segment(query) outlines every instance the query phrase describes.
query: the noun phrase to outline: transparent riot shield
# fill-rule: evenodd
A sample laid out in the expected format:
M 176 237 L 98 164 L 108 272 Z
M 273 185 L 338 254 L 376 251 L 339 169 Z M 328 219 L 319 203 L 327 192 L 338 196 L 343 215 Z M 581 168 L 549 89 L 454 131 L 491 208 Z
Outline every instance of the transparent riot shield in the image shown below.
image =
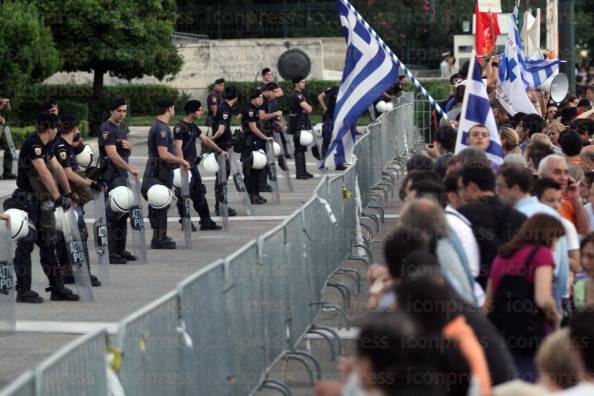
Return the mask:
M 285 151 L 284 145 L 282 143 L 280 132 L 274 132 L 274 138 L 275 142 L 280 145 L 281 149 L 281 156 L 279 157 L 284 162 L 286 170 L 282 169 L 284 176 L 285 182 L 289 191 L 294 193 L 294 189 L 291 176 L 290 169 L 288 166 L 287 155 Z
M 280 204 L 280 193 L 278 183 L 277 171 L 276 166 L 276 157 L 274 153 L 273 141 L 267 141 L 266 146 L 267 166 L 268 178 L 270 182 L 272 193 L 272 204 Z
M 93 230 L 95 249 L 97 254 L 99 273 L 101 281 L 106 284 L 109 284 L 110 279 L 109 270 L 109 242 L 106 216 L 105 195 L 105 191 L 96 193 L 94 203 L 95 221 L 93 225 Z
M 220 207 L 220 215 L 222 218 L 223 226 L 223 230 L 228 231 L 228 198 L 227 175 L 227 161 L 221 155 L 217 155 L 217 160 L 219 168 L 217 183 L 219 187 L 222 192 L 223 198 L 222 196 L 223 201 L 219 203 Z
M 184 232 L 185 244 L 188 249 L 192 247 L 192 240 L 191 217 L 191 203 L 190 192 L 189 173 L 187 169 L 180 168 L 181 182 L 180 195 L 183 202 L 184 208 L 184 215 L 182 219 L 182 227 Z
M 18 159 L 16 149 L 14 142 L 12 138 L 10 127 L 8 125 L 4 125 L 3 128 L 3 134 L 10 152 L 13 159 L 14 160 Z
M 85 255 L 84 248 L 80 235 L 76 215 L 73 208 L 65 212 L 60 206 L 56 210 L 56 219 L 62 227 L 62 231 L 64 236 L 67 251 L 72 270 L 72 274 L 80 297 L 80 301 L 84 302 L 93 301 L 94 297 L 91 283 L 89 270 Z
M 229 153 L 229 160 L 231 169 L 231 173 L 234 181 L 235 186 L 241 198 L 244 209 L 247 215 L 250 216 L 254 213 L 248 194 L 239 163 L 234 153 L 231 150 Z
M 16 328 L 15 303 L 16 298 L 14 270 L 13 263 L 13 244 L 11 238 L 10 230 L 5 221 L 0 220 L 0 336 L 14 334 Z
M 284 146 L 282 146 L 282 143 L 279 139 L 278 143 L 283 147 L 283 152 L 285 156 L 287 158 L 295 152 L 294 142 L 293 140 L 293 136 L 288 134 L 287 131 L 287 127 L 285 122 L 284 117 L 280 117 L 281 125 L 281 131 L 278 132 L 279 134 L 281 133 L 285 135 L 285 139 L 287 144 L 287 148 L 288 152 L 284 152 Z
M 134 252 L 137 258 L 137 262 L 141 264 L 147 264 L 144 218 L 141 197 L 141 189 L 139 180 L 132 175 L 129 175 L 128 180 L 128 187 L 133 191 L 133 204 L 130 210 L 130 225 L 132 229 L 133 246 Z

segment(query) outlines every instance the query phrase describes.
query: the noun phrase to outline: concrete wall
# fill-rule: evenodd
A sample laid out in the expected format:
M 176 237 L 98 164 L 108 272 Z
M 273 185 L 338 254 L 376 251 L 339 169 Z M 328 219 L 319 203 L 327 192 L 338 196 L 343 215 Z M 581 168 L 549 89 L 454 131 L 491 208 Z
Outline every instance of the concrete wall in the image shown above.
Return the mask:
M 305 52 L 311 60 L 311 71 L 308 79 L 339 79 L 343 66 L 346 45 L 343 38 L 332 38 L 261 39 L 219 40 L 210 40 L 191 43 L 177 44 L 178 51 L 185 61 L 181 71 L 175 77 L 160 81 L 152 77 L 146 77 L 129 81 L 133 83 L 163 83 L 184 91 L 196 98 L 202 98 L 206 96 L 207 88 L 216 78 L 223 77 L 228 80 L 243 81 L 256 81 L 260 79 L 260 70 L 264 67 L 271 67 L 277 76 L 277 61 L 281 54 L 289 49 L 298 48 Z M 92 84 L 92 73 L 58 73 L 45 80 L 49 84 Z M 130 82 L 105 75 L 105 85 L 125 84 Z

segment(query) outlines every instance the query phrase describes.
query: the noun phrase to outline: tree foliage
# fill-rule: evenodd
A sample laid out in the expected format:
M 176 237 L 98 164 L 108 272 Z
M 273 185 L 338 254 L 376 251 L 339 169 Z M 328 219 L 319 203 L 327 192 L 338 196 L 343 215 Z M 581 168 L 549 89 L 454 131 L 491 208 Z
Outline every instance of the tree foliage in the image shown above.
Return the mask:
M 0 92 L 2 96 L 18 100 L 18 95 L 32 84 L 43 80 L 58 70 L 61 66 L 61 60 L 52 37 L 52 33 L 43 23 L 35 6 L 26 2 L 14 1 L 7 1 L 0 4 L 0 51 Z
M 100 91 L 102 87 L 102 75 L 107 72 L 119 78 L 130 79 L 150 75 L 162 79 L 168 75 L 176 73 L 181 69 L 182 61 L 169 37 L 174 30 L 176 15 L 176 4 L 174 0 L 72 0 L 68 1 L 56 0 L 38 0 L 38 6 L 53 34 L 63 58 L 65 71 L 92 71 L 96 73 L 95 89 Z

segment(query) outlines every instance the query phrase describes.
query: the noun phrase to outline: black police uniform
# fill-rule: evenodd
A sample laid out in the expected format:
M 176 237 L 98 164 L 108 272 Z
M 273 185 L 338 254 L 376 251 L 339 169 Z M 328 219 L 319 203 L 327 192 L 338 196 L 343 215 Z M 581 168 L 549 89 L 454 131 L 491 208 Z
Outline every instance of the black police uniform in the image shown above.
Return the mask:
M 206 124 L 213 129 L 213 133 L 216 132 L 215 122 L 217 113 L 219 112 L 221 107 L 224 102 L 222 94 L 214 90 L 208 94 L 207 99 L 207 106 L 208 110 Z M 216 105 L 216 112 L 213 112 L 211 107 Z
M 232 107 L 225 101 L 223 101 L 215 117 L 213 129 L 213 135 L 217 131 L 220 125 L 224 125 L 224 131 L 222 135 L 216 139 L 213 140 L 217 145 L 220 148 L 225 151 L 229 151 L 232 146 L 231 142 L 232 138 L 231 124 L 233 113 Z M 223 184 L 219 183 L 219 174 L 217 171 L 215 185 L 215 197 L 216 201 L 215 208 L 216 213 L 219 214 L 220 203 L 224 202 L 224 188 Z M 225 181 L 227 180 L 231 172 L 229 159 L 226 162 L 226 170 Z M 232 208 L 228 208 L 228 212 L 230 216 L 235 214 L 235 212 Z
M 78 300 L 78 296 L 74 295 L 69 289 L 64 288 L 63 276 L 55 253 L 56 241 L 55 223 L 53 209 L 54 205 L 50 196 L 38 178 L 38 174 L 31 161 L 42 158 L 47 166 L 55 154 L 50 143 L 44 145 L 37 133 L 28 136 L 22 144 L 18 161 L 17 188 L 12 197 L 22 205 L 35 229 L 30 228 L 28 236 L 18 240 L 15 253 L 14 264 L 17 281 L 17 301 L 34 302 L 42 302 L 39 296 L 31 290 L 31 275 L 32 271 L 31 254 L 36 243 L 40 250 L 40 261 L 43 269 L 49 280 L 50 287 L 46 290 L 52 290 L 52 299 Z M 63 294 L 65 298 L 58 297 Z M 73 298 L 68 298 L 69 294 Z
M 325 97 L 325 102 L 327 109 L 324 113 L 323 116 L 322 139 L 323 137 L 322 155 L 325 156 L 327 150 L 331 142 L 332 135 L 334 124 L 334 115 L 336 104 L 339 88 L 338 86 L 331 86 L 324 91 Z
M 200 216 L 200 224 L 205 227 L 214 225 L 210 215 L 208 204 L 206 198 L 206 190 L 205 186 L 202 182 L 201 176 L 197 164 L 197 158 L 196 139 L 202 135 L 202 132 L 195 123 L 191 123 L 181 120 L 174 128 L 174 140 L 178 140 L 182 141 L 182 150 L 184 159 L 190 163 L 192 179 L 190 183 L 190 197 L 193 202 L 194 208 Z M 178 199 L 177 206 L 181 218 L 183 218 L 185 213 L 185 207 L 183 201 Z
M 244 132 L 245 140 L 244 148 L 241 155 L 242 166 L 247 189 L 252 203 L 262 203 L 267 202 L 259 194 L 260 179 L 259 175 L 264 171 L 251 168 L 252 160 L 252 152 L 260 149 L 265 150 L 266 146 L 266 142 L 254 134 L 249 128 L 249 123 L 256 123 L 258 129 L 262 130 L 262 124 L 259 115 L 259 107 L 249 104 L 242 112 L 242 128 Z
M 173 182 L 173 170 L 176 165 L 160 158 L 158 151 L 158 147 L 166 147 L 168 152 L 175 156 L 174 140 L 172 132 L 168 124 L 156 118 L 149 131 L 148 138 L 148 159 L 143 178 L 143 193 L 145 194 L 152 185 L 161 184 L 171 189 Z M 156 209 L 149 205 L 149 218 L 153 233 L 152 248 L 175 248 L 175 243 L 167 235 L 167 213 L 169 206 L 161 209 Z
M 53 150 L 56 158 L 60 164 L 65 169 L 70 168 L 77 173 L 79 168 L 75 158 L 74 147 L 59 135 L 53 143 Z M 58 259 L 63 270 L 65 283 L 75 283 L 71 271 L 71 265 L 66 245 L 64 236 L 62 232 L 58 232 L 56 251 Z M 84 219 L 85 212 L 84 209 L 84 202 L 79 202 L 79 206 L 75 208 L 78 218 L 78 226 L 86 261 L 90 271 L 90 257 L 88 247 L 88 231 Z M 95 276 L 90 275 L 93 287 L 101 284 Z M 75 189 L 75 185 L 71 184 L 71 189 Z
M 295 150 L 296 176 L 299 178 L 310 178 L 314 176 L 306 171 L 305 151 L 306 153 L 308 147 L 301 146 L 299 140 L 300 130 L 311 130 L 311 122 L 309 119 L 308 115 L 300 105 L 301 103 L 306 101 L 305 97 L 301 91 L 296 89 L 292 94 L 291 103 L 291 113 L 289 117 L 289 133 L 293 135 Z
M 109 119 L 101 125 L 98 138 L 99 154 L 99 165 L 101 169 L 102 177 L 101 181 L 107 185 L 108 192 L 119 186 L 128 186 L 128 172 L 116 166 L 107 155 L 105 147 L 112 145 L 116 147 L 116 151 L 124 161 L 129 162 L 130 151 L 123 147 L 122 141 L 127 140 L 127 134 L 121 126 L 117 125 Z M 133 256 L 125 250 L 127 238 L 127 225 L 128 213 L 117 213 L 112 211 L 109 202 L 106 206 L 106 215 L 109 243 L 110 259 L 112 263 L 121 263 L 121 259 L 134 260 Z M 105 195 L 107 200 L 108 194 Z

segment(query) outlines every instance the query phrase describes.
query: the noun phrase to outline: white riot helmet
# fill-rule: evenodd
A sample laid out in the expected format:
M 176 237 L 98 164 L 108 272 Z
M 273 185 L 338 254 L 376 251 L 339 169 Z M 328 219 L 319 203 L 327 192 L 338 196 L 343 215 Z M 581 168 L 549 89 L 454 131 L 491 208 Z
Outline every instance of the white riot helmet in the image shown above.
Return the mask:
M 315 137 L 316 136 L 318 138 L 322 138 L 323 128 L 323 124 L 321 123 L 319 123 L 314 125 L 312 131 Z
M 156 184 L 148 189 L 147 194 L 148 201 L 149 205 L 156 209 L 163 209 L 170 205 L 173 195 L 171 190 L 165 186 L 160 184 Z
M 388 103 L 384 102 L 386 101 L 381 100 L 376 104 L 376 108 L 378 112 L 383 113 L 389 111 Z
M 181 170 L 182 169 L 178 168 L 173 171 L 173 183 L 174 187 L 179 188 L 181 188 L 182 181 L 181 174 Z M 192 176 L 191 172 L 188 171 L 188 183 L 192 181 Z
M 214 153 L 209 153 L 204 156 L 203 157 L 200 163 L 201 166 L 206 172 L 211 173 L 217 173 L 219 170 L 218 162 Z
M 27 212 L 14 208 L 5 211 L 6 215 L 10 216 L 10 233 L 11 239 L 15 240 L 23 238 L 27 236 L 29 232 L 29 225 L 28 216 Z
M 277 142 L 272 142 L 273 150 L 275 157 L 277 157 L 281 155 L 282 154 L 281 147 Z
M 386 109 L 387 112 L 392 111 L 394 108 L 394 103 L 392 102 L 387 102 L 386 105 L 387 106 Z
M 93 151 L 90 146 L 86 144 L 81 152 L 75 156 L 76 162 L 82 167 L 86 168 L 90 166 L 92 164 L 94 155 Z
M 111 210 L 118 213 L 127 213 L 133 205 L 134 200 L 134 196 L 132 190 L 125 186 L 120 186 L 115 188 L 109 192 L 109 202 Z
M 300 145 L 306 147 L 311 145 L 314 141 L 314 137 L 311 131 L 307 130 L 301 130 L 300 132 L 299 141 Z
M 251 164 L 252 169 L 259 170 L 264 169 L 267 164 L 267 158 L 263 150 L 259 150 L 255 151 L 252 151 L 252 166 Z

